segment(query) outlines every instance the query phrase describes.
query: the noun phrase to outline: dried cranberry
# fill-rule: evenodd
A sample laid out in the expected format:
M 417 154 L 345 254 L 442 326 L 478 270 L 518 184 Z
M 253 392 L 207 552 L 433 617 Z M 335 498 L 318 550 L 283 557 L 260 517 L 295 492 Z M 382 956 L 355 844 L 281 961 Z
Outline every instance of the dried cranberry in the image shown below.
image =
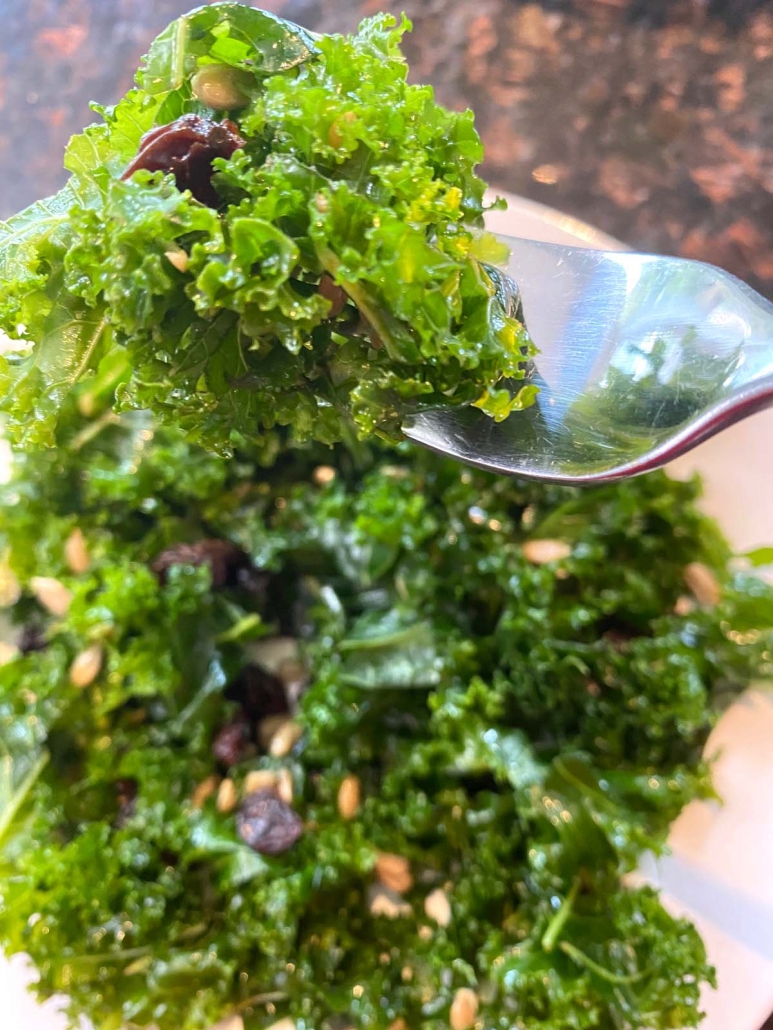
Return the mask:
M 237 831 L 244 842 L 255 851 L 267 855 L 278 855 L 290 849 L 303 834 L 303 824 L 301 818 L 292 808 L 271 791 L 260 791 L 247 795 L 236 815 Z
M 179 190 L 188 189 L 198 201 L 212 207 L 218 206 L 219 198 L 212 184 L 213 169 L 212 165 L 215 158 L 230 158 L 236 150 L 244 147 L 245 141 L 239 134 L 237 126 L 231 121 L 216 122 L 211 119 L 193 114 L 188 114 L 167 125 L 155 128 L 142 137 L 139 151 L 122 176 L 125 180 L 139 170 L 172 172 Z
M 218 539 L 204 539 L 192 544 L 178 544 L 163 551 L 152 561 L 151 568 L 162 583 L 166 582 L 168 570 L 175 565 L 189 565 L 193 566 L 210 565 L 213 589 L 238 585 L 241 570 L 249 567 L 249 560 L 244 551 L 232 542 Z
M 225 693 L 226 698 L 238 702 L 251 722 L 256 723 L 267 716 L 289 714 L 289 705 L 284 685 L 278 678 L 257 665 L 251 664 L 244 667 L 238 675 L 227 687 Z
M 222 727 L 216 734 L 212 744 L 212 754 L 215 759 L 228 767 L 238 764 L 249 754 L 250 746 L 250 724 L 244 715 L 240 715 L 233 721 Z

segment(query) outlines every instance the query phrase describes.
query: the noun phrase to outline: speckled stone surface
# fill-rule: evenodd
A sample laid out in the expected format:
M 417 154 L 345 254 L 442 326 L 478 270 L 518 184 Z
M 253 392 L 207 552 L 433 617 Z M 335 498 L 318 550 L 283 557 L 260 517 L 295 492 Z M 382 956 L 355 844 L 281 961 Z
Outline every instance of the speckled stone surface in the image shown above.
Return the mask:
M 302 0 L 263 0 L 265 7 L 319 30 L 353 30 L 360 17 L 384 8 L 406 9 L 416 27 L 406 46 L 415 79 L 433 82 L 445 105 L 474 108 L 487 150 L 485 173 L 494 185 L 562 208 L 643 249 L 702 258 L 726 267 L 771 296 L 773 283 L 773 4 L 756 0 L 544 0 L 539 4 L 508 0 Z M 188 0 L 0 0 L 0 217 L 57 188 L 63 180 L 61 153 L 68 136 L 90 119 L 89 99 L 112 102 L 130 85 L 132 70 L 154 34 L 189 6 Z

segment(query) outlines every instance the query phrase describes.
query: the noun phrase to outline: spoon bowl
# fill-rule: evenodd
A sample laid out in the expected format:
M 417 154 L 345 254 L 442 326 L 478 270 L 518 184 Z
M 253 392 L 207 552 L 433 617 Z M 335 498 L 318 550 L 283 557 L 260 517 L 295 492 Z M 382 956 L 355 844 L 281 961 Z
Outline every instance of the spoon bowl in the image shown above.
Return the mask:
M 535 405 L 497 424 L 474 408 L 430 410 L 412 417 L 403 427 L 408 438 L 467 463 L 501 473 L 568 484 L 589 484 L 626 478 L 662 466 L 724 428 L 773 403 L 773 305 L 729 273 L 702 262 L 624 252 L 608 252 L 504 237 L 511 251 L 506 292 L 510 313 L 522 318 L 539 351 L 526 376 L 540 388 Z

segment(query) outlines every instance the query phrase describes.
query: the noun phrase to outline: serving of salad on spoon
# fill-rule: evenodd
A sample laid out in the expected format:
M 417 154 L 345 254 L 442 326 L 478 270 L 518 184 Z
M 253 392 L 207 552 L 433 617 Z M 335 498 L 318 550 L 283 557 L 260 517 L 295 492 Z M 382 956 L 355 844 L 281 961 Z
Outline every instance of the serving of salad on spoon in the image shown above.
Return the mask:
M 773 674 L 773 589 L 731 563 L 728 544 L 695 505 L 700 486 L 653 475 L 583 491 L 470 469 L 405 440 L 402 428 L 437 410 L 474 413 L 493 427 L 528 418 L 538 394 L 518 287 L 499 270 L 507 250 L 483 225 L 482 148 L 470 113 L 443 110 L 427 86 L 409 85 L 399 42 L 410 24 L 385 15 L 366 20 L 354 36 L 318 36 L 253 7 L 217 2 L 178 19 L 152 43 L 131 92 L 67 147 L 68 184 L 0 226 L 0 406 L 14 454 L 9 481 L 0 488 L 0 600 L 7 622 L 0 664 L 0 949 L 32 956 L 40 998 L 66 994 L 70 1026 L 84 1017 L 98 1030 L 201 1030 L 224 1018 L 251 1030 L 671 1030 L 700 1025 L 700 990 L 715 979 L 697 930 L 627 878 L 645 852 L 662 853 L 671 823 L 691 800 L 714 797 L 704 746 L 718 715 L 753 679 Z

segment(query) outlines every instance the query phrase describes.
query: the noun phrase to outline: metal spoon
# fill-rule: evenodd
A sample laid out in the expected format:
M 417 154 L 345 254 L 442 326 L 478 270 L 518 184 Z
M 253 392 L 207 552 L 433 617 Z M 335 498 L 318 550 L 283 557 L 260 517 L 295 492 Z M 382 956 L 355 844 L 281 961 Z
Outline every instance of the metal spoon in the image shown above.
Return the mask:
M 511 260 L 498 286 L 510 312 L 522 318 L 540 351 L 526 375 L 541 388 L 535 405 L 497 424 L 474 408 L 432 410 L 415 416 L 402 427 L 410 439 L 467 463 L 501 473 L 568 484 L 590 484 L 630 477 L 663 465 L 723 429 L 773 403 L 773 305 L 735 277 L 711 265 L 689 260 L 629 253 L 607 252 L 501 237 L 511 247 Z

